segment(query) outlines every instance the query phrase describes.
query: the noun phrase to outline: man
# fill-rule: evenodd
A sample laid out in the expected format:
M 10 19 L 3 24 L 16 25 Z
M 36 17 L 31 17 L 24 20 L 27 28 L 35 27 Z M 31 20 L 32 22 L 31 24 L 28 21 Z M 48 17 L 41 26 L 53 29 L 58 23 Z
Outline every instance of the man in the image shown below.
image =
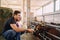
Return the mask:
M 33 32 L 33 30 L 31 29 L 27 29 L 19 28 L 17 23 L 16 22 L 22 19 L 21 18 L 20 15 L 21 17 L 20 13 L 21 12 L 16 10 L 11 18 L 8 19 L 5 24 L 4 27 L 3 35 L 6 39 L 7 40 L 16 40 L 14 39 L 19 40 L 20 40 L 20 32 L 29 31 L 29 32 Z

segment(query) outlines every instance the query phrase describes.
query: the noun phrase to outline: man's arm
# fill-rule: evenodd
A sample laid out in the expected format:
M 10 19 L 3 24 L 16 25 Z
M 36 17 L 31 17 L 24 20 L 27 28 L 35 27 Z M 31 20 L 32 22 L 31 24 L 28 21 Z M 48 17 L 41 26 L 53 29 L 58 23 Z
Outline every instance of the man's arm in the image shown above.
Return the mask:
M 17 27 L 17 25 L 15 24 L 10 24 L 11 28 L 17 32 L 21 32 L 26 31 L 33 32 L 33 30 L 31 29 L 26 29 Z

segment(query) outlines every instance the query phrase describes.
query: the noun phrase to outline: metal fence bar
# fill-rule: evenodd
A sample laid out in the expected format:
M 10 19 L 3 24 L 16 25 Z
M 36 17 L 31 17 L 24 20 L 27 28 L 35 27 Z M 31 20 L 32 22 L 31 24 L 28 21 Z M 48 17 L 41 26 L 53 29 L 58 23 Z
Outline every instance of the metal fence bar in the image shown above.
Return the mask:
M 59 37 L 48 32 L 47 31 L 48 34 L 58 39 L 60 39 L 60 37 Z

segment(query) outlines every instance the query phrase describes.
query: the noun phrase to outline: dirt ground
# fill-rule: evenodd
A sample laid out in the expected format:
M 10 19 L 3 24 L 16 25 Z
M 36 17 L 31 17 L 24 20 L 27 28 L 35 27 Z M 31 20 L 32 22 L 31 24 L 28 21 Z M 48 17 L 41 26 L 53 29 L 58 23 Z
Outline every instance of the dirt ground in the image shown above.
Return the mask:
M 24 33 L 26 34 L 21 35 L 21 40 L 40 40 L 38 38 L 33 35 L 29 33 Z

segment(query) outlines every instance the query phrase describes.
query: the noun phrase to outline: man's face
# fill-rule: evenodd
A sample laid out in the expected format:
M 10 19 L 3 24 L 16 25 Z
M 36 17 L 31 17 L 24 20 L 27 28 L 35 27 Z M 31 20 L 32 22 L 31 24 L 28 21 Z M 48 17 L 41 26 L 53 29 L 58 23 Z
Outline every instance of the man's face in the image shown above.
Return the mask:
M 16 20 L 19 21 L 21 20 L 21 14 L 17 14 L 16 16 Z

